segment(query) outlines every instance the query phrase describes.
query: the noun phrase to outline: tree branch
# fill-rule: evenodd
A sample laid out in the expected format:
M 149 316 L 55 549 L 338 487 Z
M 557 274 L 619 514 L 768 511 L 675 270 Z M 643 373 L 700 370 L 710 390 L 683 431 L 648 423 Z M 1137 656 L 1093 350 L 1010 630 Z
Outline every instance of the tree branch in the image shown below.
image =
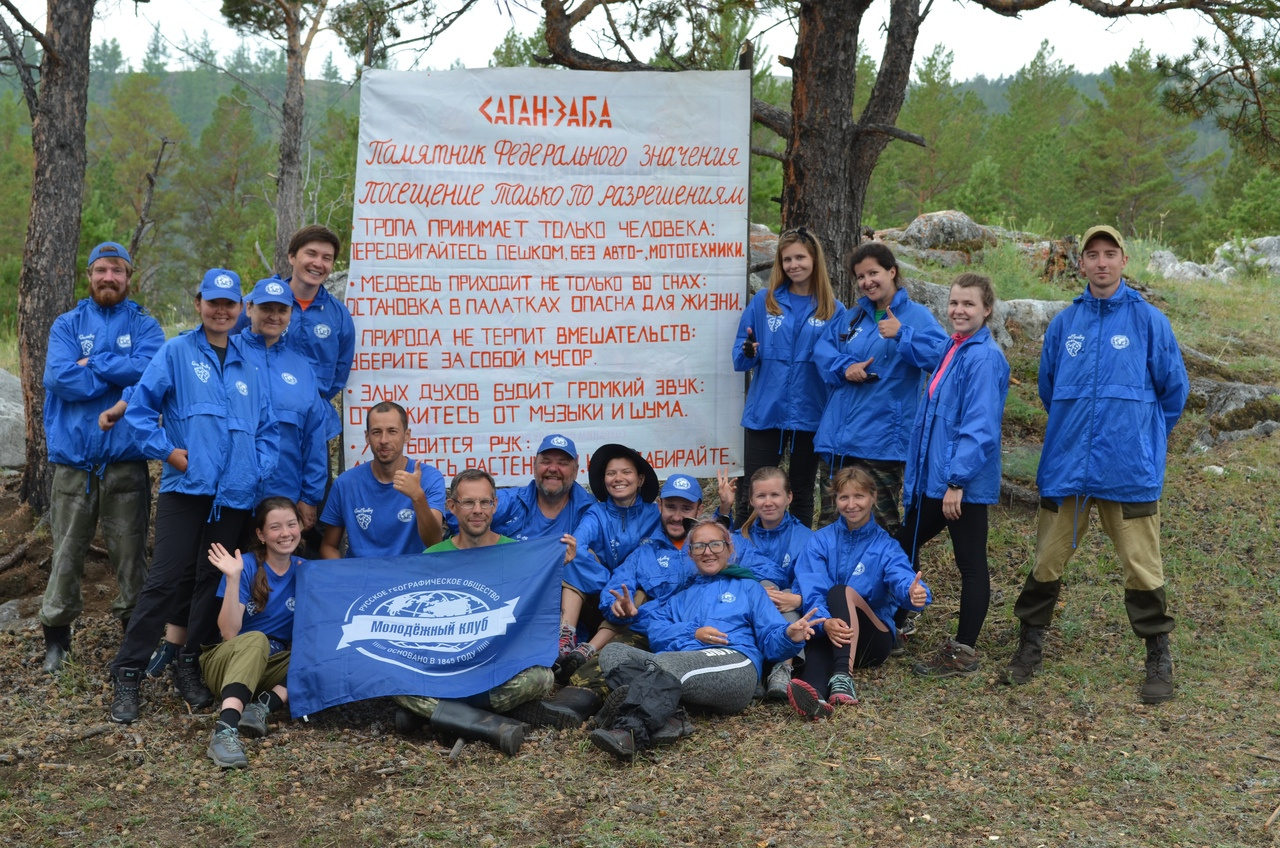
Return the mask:
M 262 90 L 237 74 L 178 44 L 161 34 L 161 38 L 172 47 L 187 57 L 216 72 L 224 74 L 261 100 L 266 104 L 266 115 L 274 122 L 278 124 L 282 121 L 282 115 L 280 109 L 276 107 L 272 99 Z
M 141 240 L 147 229 L 154 223 L 153 219 L 148 218 L 158 177 L 167 146 L 176 143 L 167 137 L 162 137 L 160 147 L 152 170 L 146 174 L 147 187 L 139 217 L 138 223 L 130 242 L 129 252 L 132 257 L 136 257 Z
M 30 117 L 34 122 L 39 102 L 36 85 L 15 34 L 4 19 L 0 16 L 0 31 L 7 46 L 20 81 L 25 101 L 28 107 Z
M 792 116 L 789 110 L 784 109 L 757 98 L 752 99 L 752 120 L 786 139 L 791 133 Z
M 874 124 L 857 124 L 858 131 L 862 132 L 886 135 L 896 139 L 924 147 L 928 146 L 924 137 L 918 134 L 902 130 L 894 126 L 872 123 Z
M 782 162 L 786 161 L 785 155 L 772 149 L 753 145 L 750 149 L 751 154 L 773 159 Z
M 1190 9 L 1202 11 L 1221 10 L 1235 11 L 1249 15 L 1266 15 L 1268 10 L 1260 6 L 1233 3 L 1222 0 L 1160 0 L 1146 4 L 1129 0 L 1114 3 L 1103 0 L 1069 0 L 1070 3 L 1102 17 L 1116 18 L 1134 15 L 1154 15 L 1182 9 Z M 976 4 L 1003 16 L 1016 17 L 1022 12 L 1035 10 L 1047 5 L 1053 0 L 973 0 Z
M 0 5 L 4 6 L 15 19 L 23 31 L 27 33 L 39 43 L 43 49 L 54 61 L 61 62 L 61 58 L 51 43 L 42 32 L 26 20 L 10 0 L 0 0 Z M 15 55 L 15 61 L 19 60 L 21 54 Z
M 605 16 L 614 37 L 616 43 L 626 54 L 631 62 L 639 64 L 640 62 L 620 33 L 612 15 L 608 4 L 606 3 L 604 7 Z

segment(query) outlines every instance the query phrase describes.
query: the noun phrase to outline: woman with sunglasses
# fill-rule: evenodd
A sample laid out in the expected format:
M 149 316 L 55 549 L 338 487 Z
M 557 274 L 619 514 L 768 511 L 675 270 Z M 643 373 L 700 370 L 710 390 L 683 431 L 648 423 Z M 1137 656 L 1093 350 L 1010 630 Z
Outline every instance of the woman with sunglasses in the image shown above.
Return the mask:
M 743 473 L 748 480 L 760 467 L 778 466 L 789 453 L 789 482 L 794 495 L 791 511 L 806 527 L 812 525 L 816 460 L 813 440 L 830 392 L 814 360 L 814 348 L 828 327 L 844 324 L 845 307 L 834 296 L 822 247 L 815 235 L 803 227 L 781 233 L 768 287 L 755 295 L 741 317 L 732 350 L 734 370 L 752 373 L 741 423 L 744 431 Z M 737 492 L 736 523 L 741 524 L 747 516 L 746 487 Z

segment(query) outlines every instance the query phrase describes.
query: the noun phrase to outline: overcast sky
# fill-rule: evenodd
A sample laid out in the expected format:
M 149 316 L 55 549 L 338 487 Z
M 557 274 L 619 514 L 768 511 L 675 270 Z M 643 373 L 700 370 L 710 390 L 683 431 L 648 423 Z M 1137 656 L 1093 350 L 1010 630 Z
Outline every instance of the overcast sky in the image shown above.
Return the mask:
M 1213 32 L 1199 16 L 1191 12 L 1107 21 L 1060 0 L 1013 21 L 959 0 L 937 0 L 923 27 L 916 55 L 917 62 L 941 41 L 954 53 L 953 76 L 962 80 L 981 74 L 993 78 L 1014 73 L 1033 58 L 1042 40 L 1048 39 L 1054 48 L 1055 57 L 1083 72 L 1097 72 L 1125 59 L 1141 42 L 1156 55 L 1187 52 L 1195 35 Z M 155 0 L 135 6 L 131 0 L 102 0 L 94 27 L 94 43 L 116 38 L 133 67 L 138 67 L 155 23 L 167 38 L 180 43 L 185 36 L 198 41 L 206 31 L 220 53 L 229 53 L 239 44 L 239 37 L 222 23 L 219 0 Z M 512 5 L 513 19 L 489 0 L 483 0 L 419 60 L 421 67 L 446 68 L 459 59 L 468 67 L 485 67 L 495 48 L 512 25 L 526 35 L 538 27 L 539 14 Z M 313 49 L 307 75 L 318 76 L 326 55 L 332 52 L 345 79 L 351 76 L 355 67 L 334 38 L 326 33 Z M 861 29 L 873 55 L 878 56 L 883 46 L 875 41 L 888 14 L 888 0 L 876 0 Z M 782 23 L 765 35 L 764 49 L 772 56 L 791 54 L 795 36 L 788 23 Z M 45 8 L 44 0 L 21 0 L 16 4 L 31 21 L 43 24 Z M 398 58 L 397 67 L 409 68 L 413 59 L 406 55 Z M 455 0 L 439 0 L 440 8 L 448 9 Z M 174 68 L 178 66 L 176 53 L 172 58 Z M 776 73 L 786 72 L 775 64 Z

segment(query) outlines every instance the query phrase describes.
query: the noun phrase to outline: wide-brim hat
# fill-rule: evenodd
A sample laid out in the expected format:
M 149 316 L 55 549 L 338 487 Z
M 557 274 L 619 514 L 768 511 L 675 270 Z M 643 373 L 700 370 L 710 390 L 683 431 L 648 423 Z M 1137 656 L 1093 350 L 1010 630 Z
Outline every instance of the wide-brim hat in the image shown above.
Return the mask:
M 606 501 L 609 497 L 604 481 L 606 467 L 614 458 L 623 458 L 631 461 L 644 480 L 639 492 L 642 503 L 652 503 L 657 499 L 660 488 L 656 473 L 650 464 L 636 450 L 623 445 L 610 443 L 601 446 L 590 456 L 588 471 L 590 487 L 597 500 Z

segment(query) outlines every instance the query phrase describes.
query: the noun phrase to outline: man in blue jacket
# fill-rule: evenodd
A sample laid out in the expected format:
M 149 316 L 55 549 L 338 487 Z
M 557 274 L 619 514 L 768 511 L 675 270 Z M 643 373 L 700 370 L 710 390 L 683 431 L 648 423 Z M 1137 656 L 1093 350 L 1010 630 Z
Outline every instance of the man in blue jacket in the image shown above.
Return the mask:
M 54 544 L 50 575 L 40 612 L 46 647 L 44 671 L 57 673 L 70 649 L 70 628 L 83 609 L 81 586 L 85 555 L 99 521 L 119 590 L 111 611 L 124 624 L 131 614 L 147 569 L 145 549 L 149 517 L 150 483 L 147 466 L 136 439 L 124 428 L 103 432 L 98 427 L 98 414 L 117 403 L 125 388 L 134 384 L 166 339 L 160 325 L 140 305 L 129 299 L 133 262 L 125 247 L 112 241 L 94 246 L 87 264 L 90 296 L 56 319 L 51 330 L 43 381 L 46 389 L 44 420 L 49 459 L 54 466 L 49 530 Z
M 1168 319 L 1125 283 L 1122 273 L 1127 261 L 1123 238 L 1110 226 L 1094 226 L 1083 236 L 1080 267 L 1089 284 L 1086 291 L 1052 321 L 1044 339 L 1039 374 L 1039 394 L 1049 416 L 1037 480 L 1041 495 L 1035 564 L 1013 609 L 1021 623 L 1019 645 L 1005 672 L 1005 683 L 1020 684 L 1029 681 L 1041 666 L 1044 630 L 1050 623 L 1061 587 L 1061 576 L 1077 544 L 1087 533 L 1089 512 L 1096 505 L 1103 531 L 1113 540 L 1124 577 L 1126 610 L 1135 633 L 1147 641 L 1146 679 L 1139 692 L 1143 703 L 1160 703 L 1173 698 L 1172 663 L 1168 638 L 1175 620 L 1168 614 L 1159 539 L 1159 504 L 1164 480 L 1167 437 L 1181 415 L 1188 393 L 1188 377 Z

